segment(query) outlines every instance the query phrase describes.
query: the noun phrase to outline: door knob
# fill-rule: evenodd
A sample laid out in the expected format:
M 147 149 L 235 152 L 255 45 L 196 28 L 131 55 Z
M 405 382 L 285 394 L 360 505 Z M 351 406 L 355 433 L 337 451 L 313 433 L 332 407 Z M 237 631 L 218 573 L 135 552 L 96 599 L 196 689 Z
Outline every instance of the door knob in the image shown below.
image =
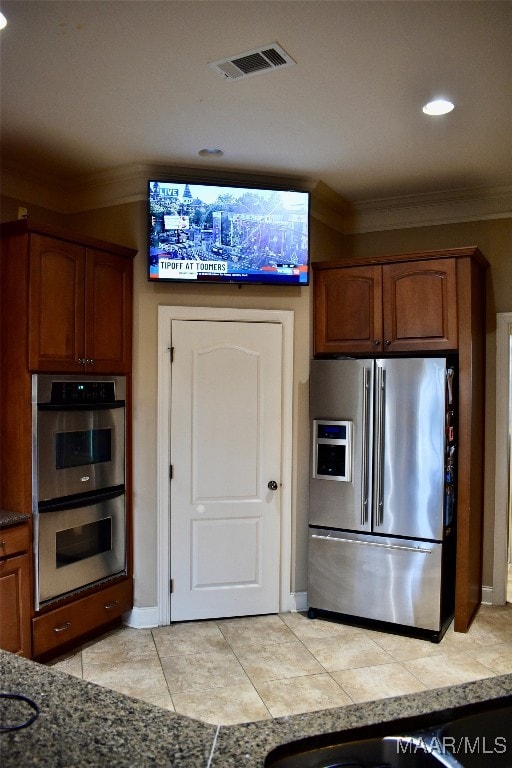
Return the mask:
M 278 485 L 276 481 L 272 480 L 268 482 L 268 486 L 267 486 L 269 490 L 274 491 L 278 489 Z

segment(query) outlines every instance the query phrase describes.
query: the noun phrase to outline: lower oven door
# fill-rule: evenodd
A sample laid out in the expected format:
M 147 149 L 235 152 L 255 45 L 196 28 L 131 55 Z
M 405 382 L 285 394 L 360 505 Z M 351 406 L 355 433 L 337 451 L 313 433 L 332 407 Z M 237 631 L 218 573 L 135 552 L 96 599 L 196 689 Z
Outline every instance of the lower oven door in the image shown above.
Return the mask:
M 126 573 L 125 493 L 124 489 L 87 497 L 73 503 L 59 502 L 39 510 L 36 521 L 37 539 L 36 560 L 37 572 L 36 609 L 43 603 L 115 575 Z

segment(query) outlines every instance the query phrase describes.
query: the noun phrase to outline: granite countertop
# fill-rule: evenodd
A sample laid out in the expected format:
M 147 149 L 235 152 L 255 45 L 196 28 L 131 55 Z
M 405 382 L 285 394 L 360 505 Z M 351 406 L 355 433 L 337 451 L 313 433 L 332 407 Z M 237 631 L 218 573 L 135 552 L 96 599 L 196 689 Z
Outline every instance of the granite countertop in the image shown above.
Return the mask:
M 425 692 L 306 714 L 232 726 L 217 726 L 205 724 L 72 677 L 61 671 L 0 651 L 0 687 L 2 692 L 23 694 L 36 703 L 40 710 L 39 716 L 32 725 L 16 731 L 0 734 L 0 755 L 3 768 L 38 766 L 57 768 L 119 768 L 172 766 L 178 768 L 241 768 L 245 766 L 263 766 L 266 753 L 280 744 L 310 736 L 392 721 L 432 713 L 432 723 L 444 710 L 472 703 L 492 700 L 512 693 L 512 674 Z M 3 726 L 26 720 L 32 712 L 27 704 L 0 698 L 1 722 Z
M 5 528 L 23 523 L 30 519 L 31 515 L 27 514 L 0 509 L 0 529 Z

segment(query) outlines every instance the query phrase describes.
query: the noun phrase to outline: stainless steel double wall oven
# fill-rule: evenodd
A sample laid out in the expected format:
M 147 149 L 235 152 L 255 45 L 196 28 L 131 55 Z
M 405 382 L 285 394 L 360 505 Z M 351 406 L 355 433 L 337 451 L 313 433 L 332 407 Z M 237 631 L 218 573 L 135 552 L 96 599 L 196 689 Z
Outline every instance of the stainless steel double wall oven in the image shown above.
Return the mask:
M 34 374 L 32 384 L 33 430 L 33 506 L 35 518 L 36 609 L 51 601 L 95 583 L 126 572 L 125 437 L 125 418 L 126 378 L 121 376 L 88 377 Z

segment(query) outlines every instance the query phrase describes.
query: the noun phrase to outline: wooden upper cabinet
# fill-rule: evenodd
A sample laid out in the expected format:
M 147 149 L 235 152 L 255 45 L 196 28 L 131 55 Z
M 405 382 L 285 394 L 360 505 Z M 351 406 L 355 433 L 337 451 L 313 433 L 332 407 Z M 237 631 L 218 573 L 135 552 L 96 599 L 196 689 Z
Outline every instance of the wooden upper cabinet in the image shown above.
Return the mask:
M 91 372 L 125 373 L 130 370 L 132 338 L 132 263 L 117 255 L 94 250 L 88 250 L 86 263 L 85 324 L 85 343 L 86 359 L 92 361 L 87 363 L 87 370 Z
M 369 354 L 380 348 L 382 337 L 382 267 L 350 267 L 324 270 L 316 272 L 314 285 L 315 307 L 315 321 L 314 325 L 315 343 L 315 353 L 320 354 L 342 354 L 356 351 Z
M 395 263 L 352 265 L 342 266 L 339 261 L 334 267 L 332 263 L 314 264 L 314 353 L 318 355 L 333 354 L 366 355 L 397 352 L 440 351 L 452 351 L 457 349 L 457 292 L 455 259 L 399 260 Z
M 84 357 L 84 300 L 85 248 L 79 245 L 33 233 L 30 238 L 29 295 L 29 369 L 37 371 L 47 371 L 78 372 L 83 371 L 83 364 L 77 362 Z
M 35 371 L 105 373 L 129 373 L 131 369 L 132 321 L 132 259 L 120 254 L 94 248 L 67 240 L 36 233 L 31 233 L 29 249 L 29 369 Z
M 457 308 L 456 263 L 454 259 L 440 259 L 436 260 L 391 264 L 383 266 L 383 289 L 384 351 L 432 351 L 437 350 L 448 351 L 457 349 Z

